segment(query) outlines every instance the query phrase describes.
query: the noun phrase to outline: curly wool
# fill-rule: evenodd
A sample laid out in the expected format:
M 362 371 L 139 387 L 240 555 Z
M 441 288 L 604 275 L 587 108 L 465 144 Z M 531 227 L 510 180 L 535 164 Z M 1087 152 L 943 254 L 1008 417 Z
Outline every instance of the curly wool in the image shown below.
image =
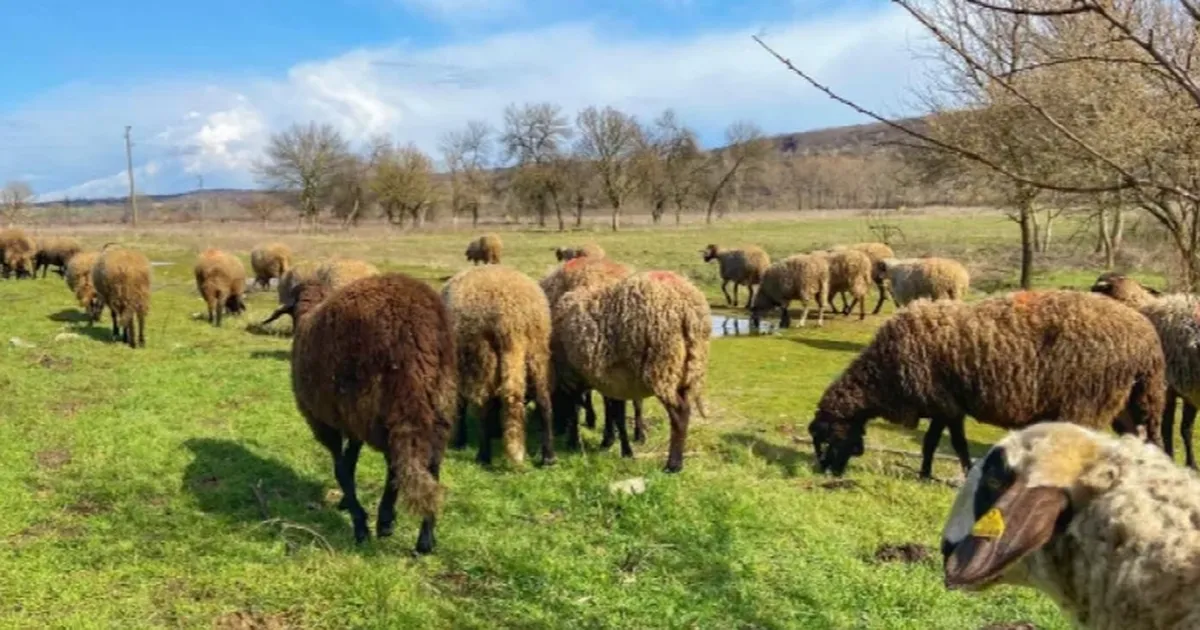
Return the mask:
M 48 237 L 39 242 L 34 261 L 34 276 L 41 269 L 45 278 L 51 266 L 58 267 L 60 272 L 65 274 L 66 267 L 70 259 L 76 254 L 82 251 L 83 247 L 79 240 L 71 237 Z
M 959 300 L 964 299 L 969 289 L 969 272 L 961 263 L 947 258 L 930 257 L 909 259 L 886 259 L 875 264 L 874 279 L 886 278 L 897 306 L 903 306 L 919 298 Z
M 466 250 L 466 260 L 477 264 L 481 263 L 488 264 L 499 264 L 501 260 L 501 256 L 503 247 L 501 239 L 498 235 L 489 233 L 481 236 L 470 242 Z
M 543 419 L 543 462 L 553 460 L 550 390 L 551 368 L 550 348 L 551 318 L 547 297 L 536 282 L 520 272 L 508 267 L 488 265 L 466 269 L 452 276 L 443 288 L 442 296 L 451 314 L 458 356 L 460 403 L 482 407 L 496 400 L 503 405 L 502 425 L 505 449 L 509 460 L 520 465 L 525 459 L 525 399 L 528 383 L 533 392 Z M 481 453 L 484 460 L 490 458 L 487 429 L 481 421 Z M 460 413 L 459 422 L 466 421 Z
M 607 258 L 578 257 L 570 260 L 556 268 L 544 277 L 539 283 L 547 298 L 552 309 L 561 297 L 568 292 L 578 288 L 589 287 L 597 287 L 614 283 L 634 273 L 630 267 Z
M 371 277 L 380 275 L 379 269 L 372 264 L 358 259 L 337 258 L 323 262 L 318 266 L 315 272 L 316 279 L 331 289 L 336 290 L 362 278 Z
M 282 279 L 283 275 L 291 268 L 292 250 L 285 243 L 273 242 L 256 246 L 251 252 L 251 267 L 255 275 L 255 284 L 267 289 L 271 279 Z
M 99 252 L 92 252 L 81 252 L 71 257 L 67 264 L 66 271 L 64 275 L 66 283 L 76 299 L 78 304 L 87 311 L 90 319 L 93 323 L 97 320 L 103 307 L 96 292 L 92 279 L 92 270 L 99 257 Z
M 7 278 L 15 272 L 17 278 L 24 276 L 32 277 L 34 270 L 35 258 L 37 251 L 36 242 L 23 230 L 18 228 L 0 229 L 0 265 L 3 269 L 3 277 Z
M 198 255 L 193 271 L 198 292 L 206 304 L 208 312 L 208 321 L 217 326 L 221 325 L 224 312 L 229 311 L 232 315 L 245 311 L 244 297 L 246 285 L 246 273 L 245 266 L 239 258 L 221 250 L 209 247 Z
M 846 306 L 845 313 L 849 314 L 854 304 L 858 303 L 860 310 L 860 319 L 865 318 L 865 310 L 866 298 L 872 284 L 872 265 L 871 258 L 863 252 L 856 249 L 846 249 L 829 253 L 829 282 L 828 293 L 831 303 L 833 295 L 842 294 Z M 845 298 L 846 293 L 852 298 L 853 302 Z
M 138 251 L 122 247 L 110 247 L 101 252 L 92 270 L 92 281 L 101 302 L 111 310 L 114 337 L 122 336 L 131 347 L 145 346 L 145 321 L 150 308 L 152 271 L 148 258 Z M 136 336 L 133 327 L 136 319 L 137 328 Z
M 816 302 L 818 315 L 818 326 L 823 325 L 823 310 L 829 293 L 830 271 L 828 257 L 818 254 L 796 254 L 770 265 L 764 274 L 762 282 L 751 304 L 752 320 L 757 321 L 765 311 L 778 306 L 782 310 L 780 327 L 787 327 L 790 321 L 788 306 L 791 300 L 801 300 L 803 307 L 800 325 L 805 326 L 811 300 Z
M 709 262 L 715 259 L 718 263 L 719 275 L 722 281 L 721 287 L 728 304 L 737 306 L 737 294 L 739 285 L 745 285 L 749 293 L 747 304 L 753 301 L 754 287 L 761 284 L 763 276 L 771 263 L 769 256 L 762 248 L 755 246 L 744 246 L 739 248 L 723 249 L 718 245 L 710 244 L 702 251 L 703 261 Z M 732 297 L 726 288 L 731 281 L 734 286 Z

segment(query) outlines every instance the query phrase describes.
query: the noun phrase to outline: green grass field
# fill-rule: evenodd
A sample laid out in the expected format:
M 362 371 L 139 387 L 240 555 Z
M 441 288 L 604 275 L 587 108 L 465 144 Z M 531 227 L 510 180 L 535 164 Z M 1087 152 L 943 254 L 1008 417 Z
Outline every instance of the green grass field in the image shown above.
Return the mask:
M 412 560 L 417 519 L 402 515 L 395 537 L 355 547 L 348 518 L 334 508 L 338 498 L 328 454 L 313 439 L 294 407 L 289 380 L 289 337 L 247 332 L 275 307 L 275 292 L 251 293 L 249 313 L 217 330 L 198 318 L 203 308 L 191 278 L 191 261 L 205 244 L 228 248 L 246 260 L 252 243 L 279 236 L 305 258 L 341 252 L 438 283 L 464 266 L 463 250 L 473 231 L 416 235 L 364 229 L 313 236 L 149 231 L 139 234 L 94 230 L 79 233 L 91 247 L 115 240 L 143 249 L 158 265 L 144 351 L 108 341 L 107 314 L 97 328 L 86 325 L 61 279 L 0 283 L 0 356 L 0 627 L 437 628 L 978 628 L 994 622 L 1032 621 L 1040 628 L 1067 628 L 1050 601 L 1032 592 L 1004 588 L 980 597 L 945 591 L 938 550 L 941 524 L 955 491 L 945 484 L 916 481 L 917 458 L 874 452 L 852 462 L 847 486 L 828 486 L 812 472 L 811 446 L 799 442 L 823 389 L 860 350 L 892 307 L 864 322 L 839 317 L 822 328 L 792 329 L 780 335 L 714 338 L 707 391 L 710 418 L 694 418 L 684 473 L 662 474 L 668 430 L 658 402 L 646 401 L 651 436 L 632 461 L 598 449 L 598 433 L 586 431 L 584 453 L 561 450 L 557 467 L 518 471 L 478 467 L 472 450 L 449 453 L 442 477 L 449 490 L 434 556 Z M 862 218 L 846 216 L 796 221 L 587 233 L 505 232 L 505 261 L 539 278 L 554 264 L 552 246 L 596 239 L 614 257 L 638 267 L 679 270 L 696 281 L 724 313 L 714 265 L 703 265 L 697 251 L 708 243 L 759 242 L 774 256 L 871 238 Z M 995 214 L 904 217 L 900 254 L 961 253 L 1009 283 L 1016 270 L 990 260 L 1012 260 L 1015 227 Z M 372 514 L 385 479 L 381 455 L 367 450 L 358 471 L 360 498 Z M 918 452 L 920 435 L 875 421 L 868 427 L 868 443 Z M 881 544 L 926 544 L 932 556 L 912 563 L 876 561 Z M 1083 267 L 1038 273 L 1039 286 L 1084 285 L 1100 270 Z M 609 493 L 610 482 L 644 475 L 646 493 L 630 497 Z M 967 432 L 977 456 L 1001 433 L 972 423 Z M 957 476 L 957 465 L 940 460 L 934 473 L 945 480 Z

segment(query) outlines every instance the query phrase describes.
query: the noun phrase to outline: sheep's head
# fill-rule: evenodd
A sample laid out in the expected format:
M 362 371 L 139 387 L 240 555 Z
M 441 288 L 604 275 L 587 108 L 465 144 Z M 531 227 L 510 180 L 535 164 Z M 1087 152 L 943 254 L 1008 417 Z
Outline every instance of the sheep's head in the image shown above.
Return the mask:
M 851 457 L 864 455 L 865 420 L 850 420 L 839 418 L 824 410 L 818 410 L 808 428 L 814 449 L 814 453 L 821 472 L 830 472 L 836 476 L 843 475 Z
M 297 322 L 326 298 L 330 291 L 328 287 L 316 280 L 308 280 L 296 284 L 288 291 L 284 303 L 267 319 L 262 322 L 261 326 L 266 326 L 285 314 L 292 317 L 293 323 Z
M 888 271 L 888 263 L 882 259 L 873 263 L 871 274 L 873 282 L 879 283 L 886 279 Z
M 703 258 L 704 262 L 708 262 L 716 258 L 719 252 L 719 247 L 715 244 L 708 244 L 706 248 L 700 251 Z
M 573 258 L 569 254 L 569 250 L 561 247 L 556 247 L 555 250 L 556 259 L 561 262 L 565 259 Z
M 1091 292 L 1098 293 L 1105 295 L 1130 306 L 1137 307 L 1143 304 L 1151 298 L 1159 296 L 1160 292 L 1151 288 L 1144 287 L 1135 280 L 1117 272 L 1107 272 L 1099 276 L 1091 288 Z
M 952 589 L 982 590 L 999 582 L 1018 584 L 1028 583 L 1023 559 L 1039 550 L 1065 531 L 1075 512 L 1072 504 L 1104 489 L 1115 481 L 1117 470 L 1102 454 L 1104 443 L 1113 439 L 1073 424 L 1051 421 L 1011 433 L 995 445 L 971 469 L 953 504 L 944 527 L 942 545 L 946 587 Z
M 237 316 L 246 310 L 246 305 L 241 295 L 235 294 L 229 296 L 225 301 L 225 307 L 228 312 Z

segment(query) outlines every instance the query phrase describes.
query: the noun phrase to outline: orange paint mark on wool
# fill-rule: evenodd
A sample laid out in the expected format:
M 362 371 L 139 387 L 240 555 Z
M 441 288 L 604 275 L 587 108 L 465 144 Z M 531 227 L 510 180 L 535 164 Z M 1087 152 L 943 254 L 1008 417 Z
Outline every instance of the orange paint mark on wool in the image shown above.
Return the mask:
M 654 271 L 648 272 L 648 276 L 651 280 L 666 282 L 679 282 L 682 280 L 679 275 L 669 271 L 657 270 L 659 271 Z
M 1032 291 L 1020 291 L 1013 294 L 1012 301 L 1015 307 L 1026 307 L 1031 305 L 1038 300 L 1039 294 Z

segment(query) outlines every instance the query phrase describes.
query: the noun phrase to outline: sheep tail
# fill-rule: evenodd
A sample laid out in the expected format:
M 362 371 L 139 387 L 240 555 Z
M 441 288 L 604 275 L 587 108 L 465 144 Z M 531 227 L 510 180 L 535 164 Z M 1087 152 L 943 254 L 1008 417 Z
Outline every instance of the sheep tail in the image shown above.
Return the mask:
M 695 407 L 703 419 L 708 419 L 707 407 L 703 395 L 706 365 L 707 339 L 703 333 L 697 335 L 697 331 L 702 331 L 707 324 L 706 318 L 698 318 L 694 312 L 689 310 L 683 319 L 682 326 L 682 336 L 684 343 L 685 354 L 682 384 L 680 394 L 690 405 Z
M 1127 405 L 1127 411 L 1135 426 L 1144 425 L 1146 429 L 1146 436 L 1148 441 L 1162 448 L 1161 421 L 1162 412 L 1166 404 L 1166 391 L 1167 385 L 1161 369 L 1156 371 L 1151 371 L 1138 377 L 1134 382 Z
M 431 425 L 439 422 L 437 409 L 425 397 L 414 397 L 406 401 L 397 401 L 389 433 L 389 442 L 397 483 L 404 502 L 409 511 L 418 516 L 431 516 L 439 513 L 443 496 L 443 488 L 431 472 L 435 457 L 440 460 L 440 453 L 435 453 L 432 447 Z

